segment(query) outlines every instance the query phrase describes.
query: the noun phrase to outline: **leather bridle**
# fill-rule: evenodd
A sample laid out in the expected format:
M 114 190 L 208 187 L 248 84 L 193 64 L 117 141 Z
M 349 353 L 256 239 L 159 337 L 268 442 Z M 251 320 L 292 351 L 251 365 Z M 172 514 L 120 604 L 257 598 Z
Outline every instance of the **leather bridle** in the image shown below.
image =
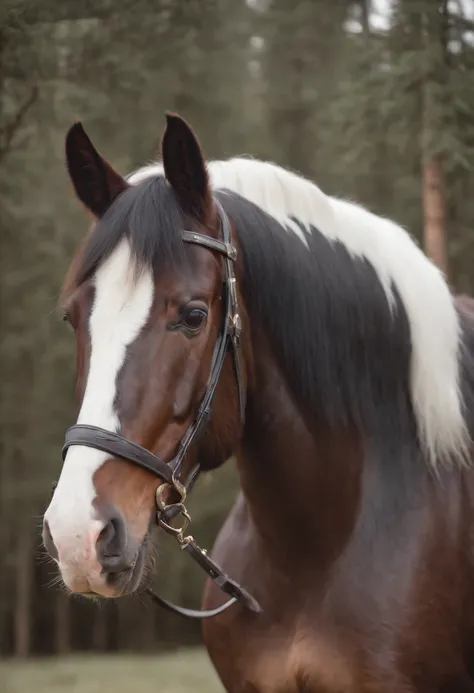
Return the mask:
M 232 350 L 239 397 L 240 419 L 243 425 L 245 417 L 246 396 L 243 378 L 241 347 L 241 318 L 239 314 L 236 286 L 235 266 L 237 251 L 232 242 L 230 221 L 220 203 L 214 200 L 220 216 L 222 241 L 199 233 L 183 230 L 181 235 L 184 242 L 199 245 L 222 254 L 224 261 L 224 283 L 223 296 L 226 306 L 221 331 L 214 350 L 208 386 L 194 420 L 185 432 L 174 458 L 168 463 L 148 450 L 117 433 L 94 426 L 77 424 L 67 430 L 62 451 L 63 461 L 70 446 L 76 445 L 94 448 L 131 462 L 155 474 L 163 483 L 158 486 L 156 493 L 157 512 L 156 517 L 159 526 L 177 539 L 179 544 L 205 571 L 208 575 L 231 599 L 216 609 L 205 611 L 187 609 L 173 604 L 155 594 L 150 589 L 146 590 L 154 601 L 165 608 L 186 617 L 202 619 L 217 615 L 238 601 L 254 612 L 261 613 L 261 607 L 247 591 L 229 578 L 215 562 L 199 547 L 191 536 L 183 536 L 190 517 L 184 504 L 187 494 L 192 487 L 200 470 L 199 464 L 195 465 L 184 482 L 181 477 L 184 462 L 190 446 L 204 430 L 210 420 L 215 392 L 229 348 Z M 165 497 L 171 490 L 179 494 L 179 502 L 166 505 Z M 170 523 L 179 514 L 183 519 L 183 525 L 177 528 Z

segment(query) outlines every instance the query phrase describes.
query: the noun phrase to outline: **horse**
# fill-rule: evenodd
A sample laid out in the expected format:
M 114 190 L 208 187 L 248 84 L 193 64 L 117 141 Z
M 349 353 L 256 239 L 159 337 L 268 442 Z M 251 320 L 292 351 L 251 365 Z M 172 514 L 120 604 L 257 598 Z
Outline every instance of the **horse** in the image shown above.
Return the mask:
M 69 592 L 104 598 L 120 597 L 146 588 L 151 536 L 157 524 L 171 531 L 174 520 L 165 513 L 170 507 L 186 517 L 184 501 L 196 478 L 235 457 L 241 485 L 209 558 L 258 603 L 256 610 L 238 598 L 224 611 L 203 622 L 203 638 L 211 660 L 228 693 L 409 693 L 474 691 L 474 478 L 471 467 L 474 412 L 474 301 L 456 297 L 444 277 L 405 229 L 353 202 L 329 196 L 301 175 L 272 163 L 243 157 L 207 162 L 193 128 L 179 115 L 168 113 L 158 161 L 123 177 L 98 153 L 80 122 L 72 125 L 66 136 L 66 163 L 73 190 L 93 221 L 66 275 L 61 301 L 65 318 L 73 327 L 76 341 L 78 419 L 66 441 L 60 478 L 44 517 L 43 540 Z M 219 610 L 223 593 L 211 578 L 204 589 L 203 608 Z M 187 547 L 181 527 L 176 535 Z

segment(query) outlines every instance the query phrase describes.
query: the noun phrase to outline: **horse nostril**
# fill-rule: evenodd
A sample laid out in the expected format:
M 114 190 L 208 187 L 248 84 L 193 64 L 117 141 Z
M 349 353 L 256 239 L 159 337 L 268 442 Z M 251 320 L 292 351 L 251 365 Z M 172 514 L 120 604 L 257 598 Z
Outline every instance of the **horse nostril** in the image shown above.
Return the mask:
M 111 517 L 98 536 L 98 544 L 106 555 L 113 555 L 119 553 L 121 548 L 121 533 L 123 533 L 123 529 L 121 527 L 121 521 L 119 517 Z
M 43 543 L 48 553 L 53 559 L 58 560 L 58 552 L 54 543 L 48 522 L 44 519 L 43 526 Z
M 120 512 L 115 509 L 111 509 L 108 518 L 104 527 L 101 531 L 96 542 L 97 555 L 104 572 L 109 573 L 116 573 L 131 567 L 131 563 L 127 548 L 127 534 L 125 522 Z

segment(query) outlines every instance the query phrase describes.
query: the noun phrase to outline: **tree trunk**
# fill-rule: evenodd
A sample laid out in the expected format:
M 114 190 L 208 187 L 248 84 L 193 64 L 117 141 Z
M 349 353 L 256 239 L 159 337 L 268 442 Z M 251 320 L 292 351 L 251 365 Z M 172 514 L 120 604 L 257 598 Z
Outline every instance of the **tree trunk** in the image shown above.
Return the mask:
M 434 156 L 424 161 L 423 172 L 423 198 L 424 220 L 424 240 L 426 253 L 441 270 L 447 275 L 448 271 L 447 245 L 446 238 L 446 194 L 442 163 L 439 156 Z
M 33 547 L 30 532 L 25 529 L 20 529 L 19 533 L 16 556 L 16 599 L 14 619 L 14 625 L 15 639 L 14 650 L 15 656 L 22 658 L 26 658 L 30 653 L 32 625 L 31 622 L 31 597 L 33 585 L 32 584 L 32 561 Z
M 448 272 L 448 264 L 446 222 L 446 192 L 444 176 L 442 151 L 439 144 L 445 130 L 447 119 L 447 105 L 448 95 L 446 87 L 448 78 L 447 47 L 447 28 L 449 19 L 446 0 L 435 2 L 431 0 L 424 5 L 423 23 L 424 27 L 422 40 L 423 70 L 422 95 L 422 139 L 423 199 L 424 227 L 424 241 L 426 253 L 447 276 Z
M 362 28 L 367 37 L 370 33 L 370 18 L 371 4 L 371 0 L 361 0 L 360 5 L 361 20 Z

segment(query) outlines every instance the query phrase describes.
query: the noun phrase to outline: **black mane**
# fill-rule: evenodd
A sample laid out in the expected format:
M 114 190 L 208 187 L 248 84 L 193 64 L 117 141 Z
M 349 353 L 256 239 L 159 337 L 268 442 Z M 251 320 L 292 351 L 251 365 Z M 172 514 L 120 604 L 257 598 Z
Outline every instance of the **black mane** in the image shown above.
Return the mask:
M 89 237 L 76 274 L 76 283 L 79 285 L 92 276 L 100 265 L 110 256 L 123 237 L 127 237 L 135 260 L 137 270 L 148 266 L 157 271 L 166 267 L 181 266 L 187 257 L 180 232 L 184 227 L 185 219 L 174 192 L 163 176 L 153 176 L 127 189 L 117 197 L 111 206 L 97 223 L 93 233 Z
M 372 265 L 363 259 L 351 256 L 341 242 L 329 240 L 313 226 L 310 234 L 300 225 L 307 240 L 308 248 L 295 235 L 255 205 L 236 194 L 226 192 L 217 195 L 236 226 L 244 260 L 243 289 L 246 305 L 252 318 L 262 325 L 295 399 L 310 417 L 321 418 L 336 426 L 354 425 L 365 433 L 371 444 L 383 447 L 386 454 L 416 440 L 415 422 L 410 396 L 411 335 L 408 317 L 396 289 L 392 287 L 396 305 L 391 309 L 381 283 Z

